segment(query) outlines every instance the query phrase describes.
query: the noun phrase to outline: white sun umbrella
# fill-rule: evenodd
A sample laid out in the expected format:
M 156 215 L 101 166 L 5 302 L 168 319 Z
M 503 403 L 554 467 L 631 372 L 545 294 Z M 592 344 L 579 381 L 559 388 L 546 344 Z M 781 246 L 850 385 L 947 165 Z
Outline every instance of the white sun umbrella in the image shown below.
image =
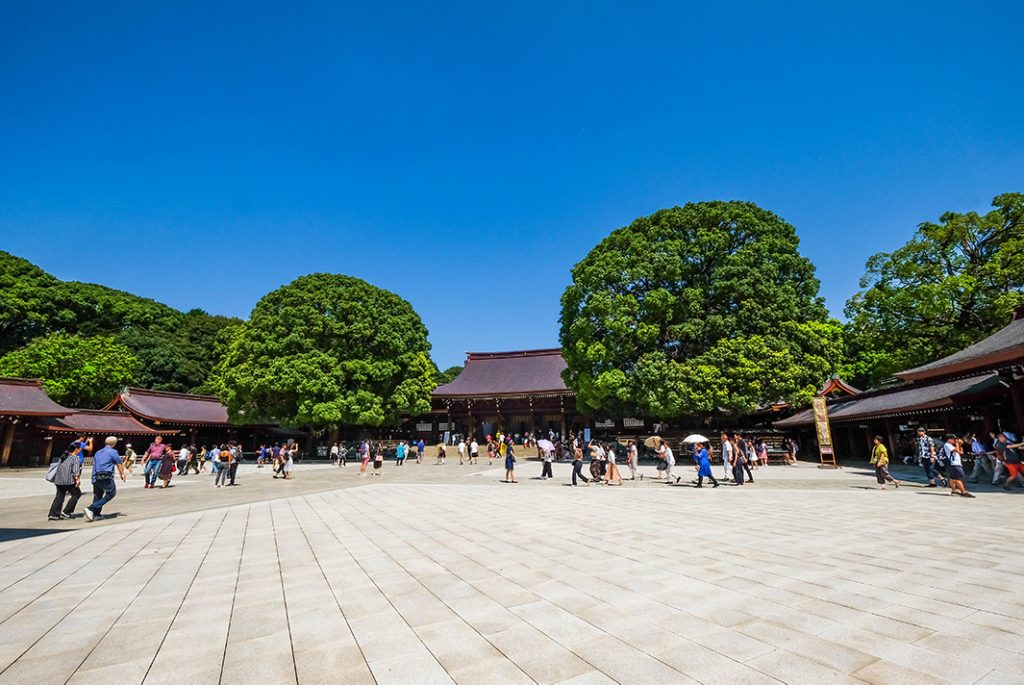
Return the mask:
M 550 441 L 546 439 L 541 439 L 537 441 L 537 446 L 548 453 L 554 452 L 555 448 L 554 444 Z
M 684 438 L 683 442 L 687 444 L 700 443 L 706 443 L 711 441 L 708 438 L 702 435 L 698 434 L 691 434 Z

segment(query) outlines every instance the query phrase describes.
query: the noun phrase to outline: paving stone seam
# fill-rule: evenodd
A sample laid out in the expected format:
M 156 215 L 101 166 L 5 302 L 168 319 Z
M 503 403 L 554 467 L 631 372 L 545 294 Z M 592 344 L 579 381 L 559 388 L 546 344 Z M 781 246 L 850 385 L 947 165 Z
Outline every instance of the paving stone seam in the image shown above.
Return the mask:
M 408 620 L 394 604 L 386 592 L 384 592 L 374 578 L 372 573 L 367 570 L 364 563 L 359 560 L 351 551 L 347 545 L 337 535 L 333 528 L 327 526 L 331 533 L 357 566 L 361 569 L 368 579 L 396 613 L 413 633 L 419 636 L 414 627 L 410 624 Z M 421 643 L 437 664 L 439 668 L 447 672 L 434 653 L 430 648 L 421 642 Z M 367 541 L 379 549 L 379 546 L 374 543 L 371 537 L 365 534 L 365 532 L 354 523 Z M 308 500 L 309 497 L 318 497 L 322 498 L 323 493 L 318 493 L 314 495 L 310 495 L 303 497 Z M 358 521 L 359 517 L 355 516 L 353 521 Z M 322 517 L 318 513 L 318 517 L 323 521 Z M 361 646 L 359 651 L 363 654 Z M 357 645 L 360 641 L 356 638 Z M 374 677 L 375 682 L 377 682 L 375 675 Z M 370 669 L 372 675 L 372 669 Z
M 39 641 L 43 639 L 59 624 L 100 589 L 112 575 L 128 564 L 137 554 L 137 549 L 106 578 L 102 580 L 78 602 L 57 619 L 50 627 L 6 666 L 0 670 L 0 677 L 20 659 Z M 159 529 L 156 534 L 141 545 L 139 549 L 143 549 L 157 539 L 167 530 L 173 522 L 169 522 L 164 527 Z M 62 580 L 52 586 L 45 592 L 37 596 L 33 602 L 46 594 L 62 583 L 65 579 L 90 563 L 86 562 L 70 574 L 66 575 Z M 130 530 L 120 540 L 104 550 L 110 549 L 115 545 L 145 528 L 144 525 Z M 25 605 L 11 616 L 18 614 L 28 605 Z M 89 561 L 94 561 L 101 553 Z
M 274 541 L 275 555 L 278 567 L 278 573 L 284 605 L 284 609 L 286 624 L 288 629 L 289 643 L 292 660 L 293 671 L 296 683 L 299 683 L 298 672 L 298 667 L 296 662 L 294 641 L 291 629 L 291 619 L 288 611 L 287 592 L 284 580 L 284 574 L 280 558 L 280 551 L 278 539 L 276 518 L 273 513 L 272 505 L 268 507 L 270 513 L 272 536 Z M 240 567 L 242 556 L 240 553 Z
M 188 537 L 189 530 L 185 530 L 171 551 L 153 571 L 144 584 L 140 586 L 131 599 L 127 602 L 122 610 L 114 619 L 88 652 L 75 667 L 64 684 L 70 681 L 103 640 L 113 629 L 138 598 L 152 582 L 171 559 Z M 138 555 L 138 552 L 132 557 L 133 561 Z
M 370 543 L 386 556 L 394 563 L 407 571 L 412 579 L 431 596 L 444 604 L 447 603 L 422 582 L 398 560 L 391 555 L 378 545 L 368 536 L 364 534 Z M 537 681 L 527 673 L 498 646 L 481 633 L 473 626 L 459 617 L 475 633 L 482 639 L 488 643 L 521 673 L 530 680 L 536 683 Z M 416 635 L 420 637 L 420 633 L 409 622 L 408 618 L 392 603 L 392 606 Z M 440 661 L 430 648 L 424 642 L 424 647 L 429 651 L 442 668 L 444 668 Z M 308 501 L 307 506 L 323 521 L 321 513 L 314 508 Z M 344 546 L 344 544 L 337 536 L 336 532 L 331 527 L 327 526 L 331 531 L 337 541 Z M 327 505 L 326 501 L 322 498 L 324 493 L 320 493 L 315 496 L 320 499 L 323 504 Z M 350 557 L 352 557 L 351 552 L 346 549 Z M 337 508 L 331 508 L 337 513 Z
M 305 541 L 334 599 L 340 614 L 353 638 L 357 648 L 363 661 L 367 665 L 367 669 L 375 684 L 377 680 L 369 666 L 363 648 L 358 639 L 355 638 L 355 633 L 348 618 L 342 608 L 340 600 L 335 589 L 322 565 L 320 558 L 310 540 L 306 531 L 305 527 L 300 524 L 299 527 L 302 532 Z M 310 507 L 311 511 L 318 516 L 322 525 L 335 539 L 341 546 L 341 542 L 337 537 L 336 533 L 326 524 L 318 513 Z M 292 514 L 299 521 L 294 509 L 293 503 L 289 500 L 289 506 L 292 510 Z M 306 501 L 309 496 L 306 496 L 301 499 Z M 346 550 L 350 558 L 353 556 Z M 309 506 L 308 501 L 304 502 Z

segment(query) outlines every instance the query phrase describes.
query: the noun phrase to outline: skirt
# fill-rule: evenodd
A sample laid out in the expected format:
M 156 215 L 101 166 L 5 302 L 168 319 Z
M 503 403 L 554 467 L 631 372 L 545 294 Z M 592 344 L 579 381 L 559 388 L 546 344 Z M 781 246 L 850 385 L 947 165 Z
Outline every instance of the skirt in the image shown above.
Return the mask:
M 507 456 L 505 459 L 505 470 L 513 470 L 514 468 L 515 461 L 513 457 Z

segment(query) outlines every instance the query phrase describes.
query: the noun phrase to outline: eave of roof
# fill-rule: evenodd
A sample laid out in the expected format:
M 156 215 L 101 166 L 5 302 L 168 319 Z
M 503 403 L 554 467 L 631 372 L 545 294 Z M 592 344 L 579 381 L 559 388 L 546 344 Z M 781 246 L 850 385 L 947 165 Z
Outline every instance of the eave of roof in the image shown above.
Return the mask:
M 131 388 L 127 388 L 119 394 L 103 409 L 108 410 L 122 407 L 131 414 L 143 419 L 163 424 L 190 426 L 230 426 L 227 409 L 216 397 L 210 396 Z M 172 409 L 158 410 L 151 406 L 147 406 L 147 399 L 149 404 L 154 402 L 164 405 L 171 405 Z
M 140 423 L 128 413 L 114 411 L 77 409 L 63 417 L 40 417 L 32 421 L 34 425 L 44 431 L 60 433 L 107 435 L 170 435 L 178 431 L 152 429 Z
M 49 398 L 39 379 L 0 377 L 0 415 L 9 416 L 65 416 L 74 411 L 58 404 Z
M 920 380 L 944 376 L 953 376 L 988 368 L 995 368 L 1024 360 L 1024 318 L 1017 318 L 1005 327 L 980 341 L 956 353 L 924 365 L 895 374 L 898 378 L 909 381 Z

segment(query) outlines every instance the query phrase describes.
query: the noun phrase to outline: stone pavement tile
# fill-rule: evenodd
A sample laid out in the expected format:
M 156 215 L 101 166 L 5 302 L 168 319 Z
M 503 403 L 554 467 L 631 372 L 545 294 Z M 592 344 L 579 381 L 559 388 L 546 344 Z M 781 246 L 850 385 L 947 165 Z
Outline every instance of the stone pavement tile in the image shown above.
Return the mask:
M 377 685 L 406 685 L 413 682 L 419 685 L 446 685 L 454 682 L 428 651 L 421 647 L 414 651 L 368 662 Z
M 1019 672 L 1014 673 L 998 670 L 994 670 L 976 682 L 976 685 L 1019 685 L 1021 681 L 1021 676 Z
M 163 650 L 158 654 L 158 659 L 151 667 L 144 681 L 145 685 L 177 685 L 184 683 L 205 685 L 219 683 L 221 677 L 223 646 L 192 645 L 187 653 L 168 654 Z
M 279 633 L 243 641 L 229 640 L 224 657 L 222 683 L 229 685 L 236 682 L 240 685 L 247 685 L 251 683 L 296 683 L 295 665 L 288 633 Z
M 804 683 L 816 685 L 839 685 L 862 684 L 862 681 L 810 660 L 783 650 L 774 650 L 773 652 L 755 658 L 747 662 L 747 665 L 786 683 Z
M 925 612 L 917 611 L 901 605 L 894 605 L 883 607 L 879 611 L 882 615 L 924 627 L 935 631 L 956 634 L 962 639 L 974 640 L 984 644 L 1017 653 L 1021 652 L 1022 647 L 1020 635 L 973 623 L 968 620 L 958 620 Z
M 654 651 L 654 656 L 669 665 L 706 685 L 777 685 L 777 680 L 749 666 L 708 648 L 694 643 L 688 643 L 684 646 Z
M 593 670 L 583 674 L 560 682 L 556 685 L 616 685 L 616 682 L 600 671 Z
M 405 654 L 422 649 L 422 645 L 416 634 L 394 610 L 389 607 L 388 611 L 382 612 L 376 616 L 370 616 L 350 621 L 349 624 L 357 642 L 362 650 L 365 658 L 369 662 L 380 660 L 393 656 Z
M 510 611 L 524 621 L 546 634 L 554 640 L 571 649 L 577 644 L 604 635 L 603 631 L 556 606 L 546 601 L 542 600 L 526 604 L 509 607 Z
M 654 657 L 613 637 L 605 635 L 591 639 L 579 645 L 577 653 L 581 655 L 596 669 L 623 685 L 630 683 L 644 684 L 671 683 L 692 683 L 697 681 Z
M 827 618 L 833 621 L 877 633 L 898 640 L 913 642 L 921 639 L 934 632 L 929 629 L 876 614 L 858 610 L 823 600 L 814 599 L 801 605 L 799 609 L 808 613 Z
M 340 643 L 327 633 L 316 643 L 297 643 L 294 653 L 295 665 L 299 683 L 344 683 L 348 684 L 373 683 L 373 676 L 358 647 L 353 640 Z
M 873 685 L 946 685 L 949 681 L 882 659 L 852 674 L 857 678 Z
M 283 605 L 280 601 L 264 601 L 259 603 L 245 606 L 234 606 L 231 611 L 229 639 L 233 641 L 243 641 L 288 631 L 288 625 Z
M 75 672 L 68 682 L 68 685 L 108 685 L 115 683 L 127 685 L 142 683 L 152 659 L 150 655 L 140 658 L 109 663 L 90 658 L 91 668 L 81 668 Z M 126 650 L 131 648 L 126 646 Z
M 735 627 L 735 630 L 783 649 L 843 673 L 851 673 L 876 661 L 879 657 L 856 650 L 846 645 L 856 643 L 842 643 L 791 630 L 781 625 L 758 620 Z
M 918 645 L 898 641 L 851 627 L 840 625 L 835 628 L 822 634 L 822 638 L 829 639 L 846 644 L 855 644 L 859 650 L 913 670 L 922 672 L 957 685 L 970 685 L 983 676 L 991 669 L 991 665 L 983 665 L 960 658 L 955 649 L 945 649 L 939 652 Z
M 701 618 L 681 613 L 657 622 L 660 626 L 698 644 L 719 652 L 726 656 L 743 662 L 771 652 L 774 648 L 762 640 L 753 638 L 730 628 L 723 628 Z
M 455 618 L 417 628 L 416 633 L 423 644 L 445 668 L 449 672 L 467 667 L 475 663 L 505 657 L 492 644 L 461 619 Z
M 487 636 L 490 641 L 522 670 L 539 683 L 553 683 L 583 674 L 593 668 L 575 654 L 530 626 L 520 624 L 507 630 Z
M 962 639 L 959 635 L 953 635 L 937 632 L 914 643 L 940 653 L 952 650 L 958 658 L 973 662 L 994 665 L 1004 670 L 1021 674 L 1024 681 L 1024 655 L 1007 651 L 969 640 Z
M 459 685 L 481 685 L 487 683 L 498 683 L 512 685 L 518 684 L 527 685 L 532 685 L 535 681 L 518 668 L 514 663 L 503 656 L 497 658 L 483 659 L 456 669 L 448 669 L 449 676 Z
M 520 619 L 496 602 L 485 597 L 481 599 L 467 598 L 447 603 L 449 607 L 461 618 L 485 636 L 504 631 L 521 624 Z

